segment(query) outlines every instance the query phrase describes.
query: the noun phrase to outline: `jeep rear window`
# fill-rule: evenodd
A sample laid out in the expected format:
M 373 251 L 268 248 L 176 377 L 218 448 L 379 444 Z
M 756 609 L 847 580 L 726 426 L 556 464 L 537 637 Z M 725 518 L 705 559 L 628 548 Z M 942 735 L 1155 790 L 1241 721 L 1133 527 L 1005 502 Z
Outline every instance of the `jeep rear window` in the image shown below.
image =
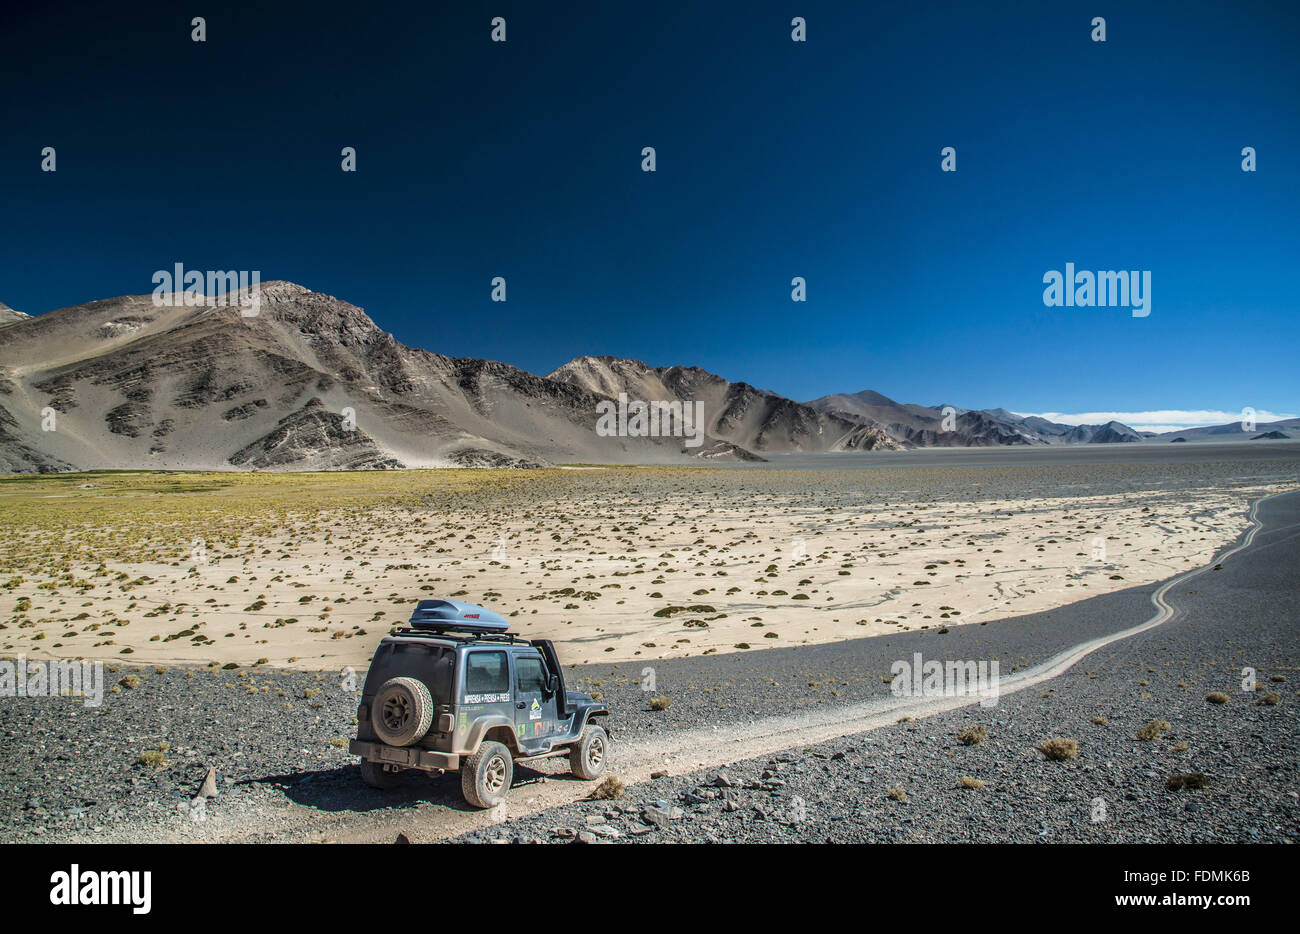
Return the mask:
M 413 676 L 425 683 L 436 703 L 447 703 L 451 700 L 454 662 L 454 652 L 440 646 L 410 642 L 392 644 L 391 652 L 384 659 L 376 658 L 376 662 L 382 664 L 382 680 L 398 676 Z
M 504 694 L 509 693 L 509 676 L 505 651 L 475 651 L 466 656 L 465 695 Z

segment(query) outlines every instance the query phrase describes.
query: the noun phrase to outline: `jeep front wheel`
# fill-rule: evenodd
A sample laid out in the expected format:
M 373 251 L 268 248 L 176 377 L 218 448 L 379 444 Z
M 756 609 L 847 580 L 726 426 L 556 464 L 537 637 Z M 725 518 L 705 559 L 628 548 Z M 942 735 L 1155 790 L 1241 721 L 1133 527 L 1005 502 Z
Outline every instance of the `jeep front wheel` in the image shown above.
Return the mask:
M 432 698 L 426 685 L 417 679 L 406 677 L 391 678 L 381 686 L 374 699 L 371 719 L 374 732 L 382 742 L 392 746 L 409 746 L 425 736 L 432 724 L 433 710 Z
M 590 780 L 598 778 L 605 770 L 609 744 L 606 732 L 600 726 L 586 725 L 580 740 L 570 748 L 570 761 L 572 773 L 581 779 Z
M 513 761 L 509 748 L 498 742 L 486 741 L 481 743 L 477 752 L 465 759 L 460 768 L 463 795 L 467 802 L 476 807 L 485 809 L 494 807 L 504 801 L 510 788 L 513 776 Z
M 399 785 L 402 779 L 400 772 L 387 770 L 382 764 L 363 758 L 360 763 L 360 770 L 363 781 L 370 787 L 383 790 L 390 790 Z

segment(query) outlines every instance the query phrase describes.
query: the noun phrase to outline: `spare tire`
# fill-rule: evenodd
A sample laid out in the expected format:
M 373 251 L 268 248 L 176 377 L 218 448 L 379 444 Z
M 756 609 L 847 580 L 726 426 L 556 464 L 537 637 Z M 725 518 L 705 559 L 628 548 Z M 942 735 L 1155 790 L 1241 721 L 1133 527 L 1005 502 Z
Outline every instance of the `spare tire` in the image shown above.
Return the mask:
M 425 736 L 432 723 L 434 705 L 429 691 L 425 684 L 415 678 L 400 677 L 387 680 L 380 688 L 372 705 L 372 724 L 375 732 L 381 741 L 391 746 L 409 746 Z

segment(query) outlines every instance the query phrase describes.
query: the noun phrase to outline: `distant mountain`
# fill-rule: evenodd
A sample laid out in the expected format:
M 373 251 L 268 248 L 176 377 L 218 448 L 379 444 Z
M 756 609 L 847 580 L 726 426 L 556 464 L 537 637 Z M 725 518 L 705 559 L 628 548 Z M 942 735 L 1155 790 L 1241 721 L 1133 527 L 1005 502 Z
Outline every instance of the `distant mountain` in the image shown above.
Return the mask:
M 733 382 L 697 367 L 652 367 L 643 362 L 607 356 L 581 356 L 552 371 L 547 379 L 603 396 L 616 397 L 623 393 L 630 400 L 702 402 L 708 436 L 752 451 L 777 453 L 896 449 L 902 446 L 877 427 L 857 419 L 820 411 L 742 382 Z
M 1190 442 L 1200 441 L 1228 442 L 1265 439 L 1269 440 L 1300 439 L 1300 417 L 1265 423 L 1259 423 L 1250 430 L 1245 430 L 1239 421 L 1221 425 L 1184 429 L 1155 435 L 1153 440 L 1164 443 L 1181 440 Z
M 1100 426 L 1092 425 L 1075 426 L 1068 431 L 1064 437 L 1065 443 L 1113 443 L 1142 441 L 1142 435 L 1134 429 L 1112 420 Z
M 1054 423 L 1037 416 L 1022 417 L 1002 408 L 973 411 L 951 406 L 954 418 L 949 430 L 944 430 L 944 405 L 928 406 L 898 403 L 877 392 L 867 390 L 859 393 L 830 395 L 805 403 L 810 407 L 879 426 L 892 438 L 908 446 L 969 446 L 1110 443 L 1141 440 L 1141 436 L 1131 428 L 1114 421 L 1098 426 L 1072 426 Z

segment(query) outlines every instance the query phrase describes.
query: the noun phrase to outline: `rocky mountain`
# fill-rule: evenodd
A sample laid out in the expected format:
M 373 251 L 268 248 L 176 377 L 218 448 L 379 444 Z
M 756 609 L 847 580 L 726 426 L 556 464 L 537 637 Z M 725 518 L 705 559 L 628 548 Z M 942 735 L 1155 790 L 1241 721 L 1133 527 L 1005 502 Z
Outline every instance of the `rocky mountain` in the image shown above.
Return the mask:
M 546 379 L 598 395 L 617 397 L 622 394 L 630 400 L 654 400 L 702 403 L 708 436 L 751 451 L 778 453 L 897 449 L 902 446 L 875 425 L 834 413 L 824 412 L 741 382 L 732 382 L 698 367 L 652 367 L 643 362 L 606 356 L 580 356 L 550 373 Z
M 2 302 L 0 302 L 0 326 L 23 320 L 28 319 L 30 316 L 11 308 Z
M 361 308 L 285 281 L 262 284 L 259 313 L 244 317 L 240 308 L 219 304 L 156 306 L 150 296 L 129 296 L 86 303 L 15 321 L 0 327 L 0 472 L 104 468 L 305 469 L 437 466 L 528 466 L 562 462 L 669 463 L 745 459 L 755 456 L 729 441 L 706 435 L 693 447 L 681 437 L 601 437 L 594 431 L 601 394 L 492 361 L 451 358 L 405 346 L 377 327 Z
M 956 406 L 903 404 L 873 391 L 867 390 L 859 393 L 830 395 L 805 403 L 810 408 L 879 426 L 893 439 L 907 446 L 975 446 L 1104 443 L 1141 440 L 1141 434 L 1115 421 L 1102 425 L 1071 426 L 1052 422 L 1037 416 L 1020 416 L 1005 409 L 968 410 Z M 950 425 L 944 426 L 944 408 L 951 408 L 953 419 Z
M 1088 425 L 1074 426 L 1065 434 L 1064 439 L 1066 443 L 1116 443 L 1142 441 L 1143 437 L 1139 432 L 1117 421 L 1112 420 L 1102 425 Z
M 945 424 L 944 405 L 930 406 L 899 403 L 877 392 L 867 390 L 858 393 L 830 395 L 805 403 L 809 408 L 879 427 L 892 439 L 907 447 L 953 446 L 957 447 L 1036 443 L 1035 439 L 991 414 L 952 406 L 951 422 Z
M 1269 422 L 1262 422 L 1254 425 L 1250 431 L 1245 430 L 1240 421 L 1219 425 L 1173 431 L 1155 435 L 1153 440 L 1165 443 L 1173 441 L 1199 441 L 1230 442 L 1250 440 L 1273 440 L 1300 439 L 1300 417 Z

